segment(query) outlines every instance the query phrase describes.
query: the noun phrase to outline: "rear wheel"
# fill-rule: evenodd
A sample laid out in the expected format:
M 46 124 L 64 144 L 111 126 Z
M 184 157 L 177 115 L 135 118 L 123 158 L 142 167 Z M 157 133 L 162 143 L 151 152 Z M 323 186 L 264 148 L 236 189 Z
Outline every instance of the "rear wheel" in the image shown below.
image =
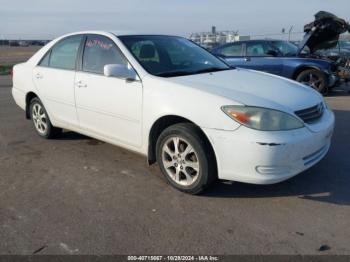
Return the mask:
M 54 127 L 51 123 L 47 113 L 42 103 L 39 98 L 36 97 L 31 100 L 30 105 L 30 116 L 36 131 L 40 136 L 48 139 L 56 137 L 57 135 L 61 133 L 62 129 Z
M 300 82 L 313 88 L 319 92 L 321 93 L 325 93 L 326 92 L 328 87 L 326 75 L 321 71 L 316 69 L 309 69 L 303 71 L 297 76 L 296 81 Z
M 184 123 L 171 126 L 163 131 L 157 141 L 157 161 L 163 174 L 171 185 L 181 191 L 192 194 L 197 194 L 201 192 L 211 184 L 216 178 L 216 163 L 211 148 L 205 138 L 203 138 L 198 127 L 189 123 Z

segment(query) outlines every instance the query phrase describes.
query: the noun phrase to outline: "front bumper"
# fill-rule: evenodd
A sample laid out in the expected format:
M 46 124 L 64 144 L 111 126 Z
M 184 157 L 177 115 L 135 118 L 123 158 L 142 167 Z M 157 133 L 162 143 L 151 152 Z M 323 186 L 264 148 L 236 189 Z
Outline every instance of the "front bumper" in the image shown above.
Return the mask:
M 328 108 L 315 127 L 309 126 L 299 129 L 287 131 L 278 131 L 268 132 L 255 130 L 242 126 L 234 131 L 228 131 L 215 129 L 203 128 L 203 130 L 209 139 L 214 149 L 216 156 L 218 168 L 218 175 L 220 179 L 236 181 L 257 184 L 271 184 L 283 181 L 300 173 L 314 165 L 322 159 L 328 152 L 334 127 L 334 115 Z

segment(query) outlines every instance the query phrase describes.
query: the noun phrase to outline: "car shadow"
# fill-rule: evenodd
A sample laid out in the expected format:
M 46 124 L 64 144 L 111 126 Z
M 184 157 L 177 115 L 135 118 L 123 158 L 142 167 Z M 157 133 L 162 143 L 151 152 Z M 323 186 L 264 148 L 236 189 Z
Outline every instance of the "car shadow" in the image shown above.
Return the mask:
M 337 87 L 336 87 L 331 90 L 326 94 L 323 96 L 328 97 L 346 96 L 349 96 L 350 94 L 350 82 L 346 83 L 343 83 L 341 86 Z
M 336 122 L 336 127 L 334 132 L 332 145 L 326 157 L 315 166 L 293 178 L 281 183 L 270 185 L 254 185 L 235 182 L 234 183 L 222 182 L 218 182 L 200 196 L 207 197 L 230 198 L 256 198 L 294 196 L 302 199 L 330 203 L 340 205 L 350 205 L 350 160 L 349 156 L 350 146 L 350 111 L 345 111 L 335 110 Z
M 228 182 L 220 181 L 216 183 L 206 191 L 199 196 L 202 197 L 231 198 L 260 198 L 283 197 L 294 196 L 302 199 L 330 203 L 340 205 L 350 205 L 350 161 L 349 157 L 350 145 L 350 111 L 334 110 L 336 118 L 336 125 L 330 150 L 324 159 L 315 166 L 293 178 L 277 184 L 269 185 L 255 185 L 236 182 Z M 88 144 L 95 145 L 104 143 L 94 139 L 71 131 L 65 131 L 56 139 L 61 140 L 86 140 Z
M 92 138 L 78 133 L 72 131 L 68 131 L 64 130 L 60 135 L 55 138 L 57 140 L 92 140 Z

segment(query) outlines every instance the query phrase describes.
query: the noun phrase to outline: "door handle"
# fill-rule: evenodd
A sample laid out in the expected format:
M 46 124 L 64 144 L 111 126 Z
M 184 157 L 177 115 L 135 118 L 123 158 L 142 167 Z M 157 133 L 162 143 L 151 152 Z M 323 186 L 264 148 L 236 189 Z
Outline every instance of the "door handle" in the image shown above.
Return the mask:
M 87 86 L 87 84 L 86 84 L 81 81 L 80 81 L 76 83 L 76 86 L 79 88 L 86 88 Z
M 38 73 L 34 76 L 38 79 L 42 79 L 43 77 L 44 76 L 40 73 Z
M 245 56 L 244 61 L 249 62 L 247 61 L 251 61 L 252 60 L 248 57 L 246 57 Z

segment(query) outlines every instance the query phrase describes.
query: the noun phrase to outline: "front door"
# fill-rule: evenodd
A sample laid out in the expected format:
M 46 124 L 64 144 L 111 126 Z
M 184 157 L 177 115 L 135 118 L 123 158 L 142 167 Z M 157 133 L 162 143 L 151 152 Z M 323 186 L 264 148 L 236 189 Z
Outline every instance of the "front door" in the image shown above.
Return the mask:
M 263 41 L 258 41 L 256 42 L 252 41 L 246 43 L 245 58 L 244 57 L 245 62 L 244 67 L 255 70 L 262 71 L 273 74 L 280 75 L 283 70 L 283 62 L 281 58 L 276 56 L 269 55 L 268 52 L 270 49 L 269 45 Z
M 127 60 L 113 41 L 105 36 L 97 35 L 88 35 L 84 47 L 81 64 L 81 71 L 77 72 L 75 83 L 76 105 L 81 128 L 88 130 L 106 138 L 115 140 L 121 143 L 136 147 L 140 147 L 142 142 L 141 138 L 142 94 L 142 83 L 139 81 L 129 81 L 114 77 L 106 77 L 103 73 L 105 64 L 121 64 L 128 65 Z

